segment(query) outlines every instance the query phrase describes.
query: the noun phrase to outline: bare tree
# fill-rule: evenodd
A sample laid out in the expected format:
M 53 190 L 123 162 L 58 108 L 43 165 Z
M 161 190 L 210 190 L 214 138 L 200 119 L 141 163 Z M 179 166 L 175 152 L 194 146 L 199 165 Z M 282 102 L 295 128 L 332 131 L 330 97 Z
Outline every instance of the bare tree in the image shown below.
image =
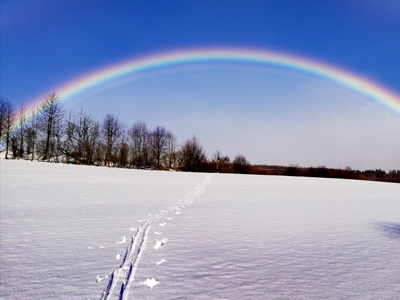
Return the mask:
M 95 143 L 95 146 L 93 156 L 93 163 L 97 165 L 101 165 L 103 164 L 105 155 L 104 146 L 101 140 L 102 139 L 97 139 L 99 140 Z
M 157 169 L 160 169 L 160 162 L 161 158 L 165 152 L 167 147 L 167 132 L 165 128 L 166 127 L 160 126 L 158 125 L 151 134 L 150 137 L 150 143 L 149 143 L 152 156 L 154 160 L 155 165 Z
M 63 153 L 64 151 L 66 162 L 68 163 L 70 162 L 70 158 L 73 158 L 78 165 L 80 161 L 80 152 L 81 152 L 79 148 L 80 145 L 79 140 L 80 142 L 79 136 L 80 135 L 76 136 L 77 129 L 75 128 L 77 127 L 76 122 L 76 118 L 75 114 L 73 115 L 69 114 L 69 116 L 65 123 L 65 127 L 64 127 L 66 139 L 62 148 Z
M 125 134 L 123 134 L 121 140 L 119 147 L 118 162 L 119 167 L 121 167 L 123 168 L 128 166 L 128 162 L 129 148 Z
M 95 150 L 96 150 L 96 146 L 99 144 L 100 132 L 100 126 L 98 122 L 92 119 L 89 119 L 87 124 L 85 126 L 88 128 L 84 131 L 87 131 L 84 136 L 84 142 L 85 158 L 88 165 L 93 163 Z
M 18 135 L 13 134 L 10 139 L 11 153 L 12 151 L 13 158 L 18 158 L 19 144 L 19 139 Z
M 64 113 L 64 110 L 58 98 L 55 93 L 51 93 L 45 100 L 40 107 L 39 127 L 44 136 L 44 141 L 42 157 L 43 160 L 49 160 L 55 153 L 55 148 L 59 142 L 61 131 L 61 124 Z
M 233 161 L 233 169 L 234 173 L 240 173 L 245 174 L 250 173 L 251 169 L 251 165 L 250 164 L 247 160 L 244 155 L 240 154 L 236 156 Z
M 27 156 L 31 155 L 31 160 L 33 160 L 34 159 L 35 149 L 37 141 L 38 125 L 39 124 L 38 119 L 38 114 L 39 110 L 36 108 L 37 109 L 32 109 L 31 117 L 30 118 L 31 120 L 26 129 L 26 148 Z
M 187 171 L 201 171 L 204 167 L 204 166 L 207 161 L 206 156 L 203 149 L 198 140 L 194 135 L 192 138 L 187 140 L 181 148 L 179 156 L 179 165 L 182 170 Z
M 19 142 L 17 154 L 19 158 L 23 158 L 24 154 L 24 138 L 26 131 L 26 109 L 24 105 L 25 104 L 22 104 L 19 110 L 19 112 L 17 121 L 18 125 L 17 123 L 18 129 L 17 127 L 18 135 L 18 144 Z
M 167 142 L 166 151 L 166 165 L 168 168 L 169 170 L 175 164 L 176 160 L 176 150 L 177 144 L 175 135 L 172 132 L 168 131 L 167 133 L 166 140 L 167 138 L 166 144 Z
M 66 122 L 65 131 L 66 139 L 63 150 L 67 157 L 67 161 L 69 161 L 68 157 L 73 157 L 77 163 L 83 162 L 89 165 L 93 163 L 93 158 L 95 150 L 97 144 L 99 139 L 100 133 L 99 123 L 93 119 L 90 115 L 86 114 L 81 111 L 81 112 L 78 116 L 74 115 L 69 117 L 69 118 Z
M 15 115 L 14 116 L 14 120 L 12 132 L 10 142 L 12 153 L 14 158 L 23 158 L 25 150 L 24 147 L 24 139 L 26 132 L 26 109 L 24 105 L 22 104 L 19 109 L 17 114 Z
M 2 135 L 2 139 L 4 134 L 5 138 L 4 139 L 6 144 L 5 149 L 5 159 L 8 159 L 8 153 L 10 145 L 11 139 L 11 135 L 15 117 L 15 113 L 14 108 L 9 101 L 2 99 L 1 106 L 1 112 L 2 114 L 1 119 L 2 131 L 1 129 Z
M 0 146 L 3 142 L 3 140 L 5 136 L 6 120 L 6 109 L 7 103 L 8 101 L 3 98 L 0 98 Z
M 110 114 L 107 114 L 103 121 L 102 127 L 101 128 L 101 132 L 103 136 L 104 140 L 105 152 L 104 163 L 109 167 L 111 162 L 115 162 L 115 147 L 117 143 L 123 132 L 123 125 L 119 122 L 117 118 Z
M 55 123 L 54 130 L 52 138 L 51 147 L 51 158 L 52 156 L 55 162 L 59 162 L 59 159 L 61 154 L 60 150 L 61 150 L 63 134 L 64 132 L 64 122 L 63 124 L 62 119 L 61 117 L 60 121 Z
M 131 154 L 131 163 L 135 168 L 139 168 L 147 165 L 148 148 L 149 132 L 146 123 L 142 121 L 138 121 L 129 128 L 127 133 L 130 142 Z

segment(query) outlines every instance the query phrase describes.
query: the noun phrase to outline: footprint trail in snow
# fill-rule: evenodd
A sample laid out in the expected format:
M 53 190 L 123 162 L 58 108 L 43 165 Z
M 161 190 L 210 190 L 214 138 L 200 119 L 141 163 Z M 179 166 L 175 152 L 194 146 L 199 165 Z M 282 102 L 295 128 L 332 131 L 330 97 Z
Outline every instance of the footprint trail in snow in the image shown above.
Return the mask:
M 117 244 L 128 243 L 124 256 L 116 255 L 117 260 L 122 258 L 121 263 L 115 268 L 111 274 L 104 277 L 97 276 L 97 282 L 109 277 L 109 281 L 101 296 L 100 300 L 105 300 L 112 299 L 125 300 L 129 299 L 129 293 L 132 283 L 135 279 L 135 276 L 138 264 L 145 248 L 150 231 L 150 226 L 169 213 L 173 213 L 178 215 L 181 213 L 181 209 L 192 204 L 195 198 L 201 196 L 203 192 L 212 179 L 212 174 L 208 174 L 201 184 L 196 187 L 174 206 L 165 208 L 156 214 L 149 214 L 147 219 L 139 220 L 140 224 L 138 228 L 129 228 L 133 233 L 129 242 L 125 235 L 122 240 Z M 143 282 L 151 289 L 160 283 L 156 278 L 148 278 Z M 156 250 L 163 246 L 169 240 L 165 238 L 157 241 L 154 247 Z M 157 266 L 165 262 L 166 262 L 165 258 L 155 262 Z M 167 226 L 167 222 L 158 222 L 159 227 Z M 155 234 L 160 235 L 161 231 L 154 231 Z

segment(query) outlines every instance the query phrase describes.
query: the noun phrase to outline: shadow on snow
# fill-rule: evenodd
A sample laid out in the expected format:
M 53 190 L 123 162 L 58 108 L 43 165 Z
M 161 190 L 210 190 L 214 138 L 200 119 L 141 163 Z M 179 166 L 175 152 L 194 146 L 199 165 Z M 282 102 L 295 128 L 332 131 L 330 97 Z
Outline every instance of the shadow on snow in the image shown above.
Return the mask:
M 400 241 L 400 224 L 388 222 L 375 222 L 374 225 L 374 227 L 383 232 L 388 236 L 395 239 L 399 239 Z

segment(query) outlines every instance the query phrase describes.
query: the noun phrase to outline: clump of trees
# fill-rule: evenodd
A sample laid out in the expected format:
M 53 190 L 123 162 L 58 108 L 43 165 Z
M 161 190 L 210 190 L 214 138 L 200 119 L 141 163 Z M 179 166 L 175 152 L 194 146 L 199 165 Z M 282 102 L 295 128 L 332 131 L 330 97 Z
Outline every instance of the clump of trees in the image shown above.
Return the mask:
M 0 144 L 4 151 L 4 158 L 23 159 L 91 165 L 126 168 L 167 170 L 171 169 L 194 172 L 209 172 L 316 177 L 338 178 L 400 182 L 400 171 L 392 170 L 387 173 L 382 170 L 375 170 L 359 171 L 348 168 L 344 169 L 331 169 L 324 167 L 316 167 L 303 168 L 296 165 L 287 166 L 272 166 L 262 165 L 252 166 L 242 153 L 238 155 L 231 161 L 229 157 L 217 150 L 209 161 L 199 141 L 194 135 L 179 146 L 175 135 L 163 126 L 159 125 L 151 131 L 144 121 L 138 121 L 129 127 L 112 114 L 107 114 L 102 121 L 95 120 L 91 115 L 83 112 L 66 114 L 65 110 L 56 94 L 52 93 L 45 98 L 41 105 L 32 110 L 27 115 L 27 109 L 22 105 L 17 111 L 8 100 L 0 97 Z
M 207 171 L 207 159 L 202 147 L 199 142 L 195 136 L 185 142 L 182 147 L 178 155 L 178 161 L 181 169 L 185 171 Z
M 158 125 L 153 130 L 149 129 L 144 121 L 138 121 L 129 127 L 112 114 L 107 114 L 102 121 L 95 120 L 91 115 L 81 111 L 77 113 L 66 113 L 56 94 L 52 93 L 45 98 L 42 104 L 35 108 L 29 117 L 23 105 L 17 112 L 8 100 L 1 99 L 0 103 L 1 113 L 0 117 L 1 125 L 0 138 L 5 152 L 5 158 L 26 159 L 44 161 L 127 168 L 167 170 L 171 169 L 196 172 L 200 171 L 207 172 L 233 172 L 237 169 L 236 164 L 230 162 L 229 157 L 223 157 L 220 153 L 216 156 L 216 160 L 208 161 L 205 152 L 198 139 L 194 136 L 179 146 L 175 135 L 164 126 Z

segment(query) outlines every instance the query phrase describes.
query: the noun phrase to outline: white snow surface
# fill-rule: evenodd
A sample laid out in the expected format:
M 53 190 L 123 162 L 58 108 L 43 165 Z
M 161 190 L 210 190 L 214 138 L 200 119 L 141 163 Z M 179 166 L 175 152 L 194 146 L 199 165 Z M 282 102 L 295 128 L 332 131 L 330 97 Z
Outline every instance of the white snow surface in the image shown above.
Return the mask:
M 400 184 L 348 180 L 290 177 L 149 171 L 1 160 L 1 238 L 0 299 L 271 299 L 400 299 Z

